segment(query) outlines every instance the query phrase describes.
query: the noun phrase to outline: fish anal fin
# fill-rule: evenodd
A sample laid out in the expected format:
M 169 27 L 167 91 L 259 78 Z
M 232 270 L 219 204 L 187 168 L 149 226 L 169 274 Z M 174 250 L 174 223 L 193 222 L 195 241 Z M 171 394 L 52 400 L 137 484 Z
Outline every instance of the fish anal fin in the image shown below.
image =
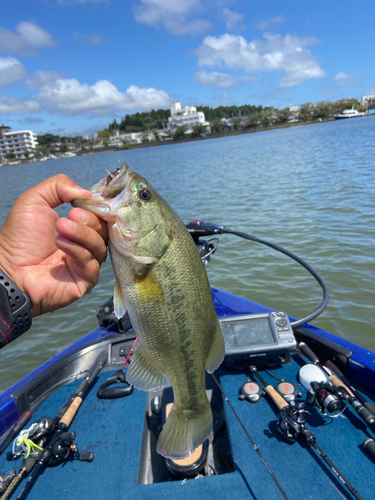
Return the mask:
M 223 360 L 225 355 L 225 347 L 224 340 L 219 320 L 216 318 L 215 327 L 209 353 L 206 360 L 205 368 L 208 373 L 212 373 L 219 367 Z
M 152 391 L 161 388 L 166 382 L 164 373 L 159 370 L 159 369 L 140 345 L 133 355 L 131 363 L 126 375 L 128 383 L 140 390 L 147 391 Z
M 119 319 L 123 317 L 126 311 L 125 301 L 121 287 L 118 281 L 116 280 L 114 291 L 114 311 L 117 318 Z

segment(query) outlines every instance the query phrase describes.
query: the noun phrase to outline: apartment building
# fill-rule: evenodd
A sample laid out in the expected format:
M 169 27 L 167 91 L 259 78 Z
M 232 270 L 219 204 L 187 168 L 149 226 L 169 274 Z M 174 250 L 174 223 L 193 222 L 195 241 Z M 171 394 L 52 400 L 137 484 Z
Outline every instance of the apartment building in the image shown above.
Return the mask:
M 7 126 L 2 125 L 0 128 L 0 157 L 5 158 L 6 153 L 14 153 L 16 156 L 16 158 L 25 158 L 24 151 L 32 151 L 38 145 L 37 138 L 36 134 L 32 131 L 28 130 L 18 131 L 11 132 L 11 128 Z
M 200 124 L 206 126 L 210 124 L 205 121 L 205 116 L 203 112 L 197 112 L 196 107 L 184 106 L 186 107 L 182 108 L 180 102 L 172 102 L 170 106 L 171 115 L 168 119 L 168 123 L 167 125 L 168 129 L 173 130 L 180 126 L 184 126 L 188 129 L 192 128 Z

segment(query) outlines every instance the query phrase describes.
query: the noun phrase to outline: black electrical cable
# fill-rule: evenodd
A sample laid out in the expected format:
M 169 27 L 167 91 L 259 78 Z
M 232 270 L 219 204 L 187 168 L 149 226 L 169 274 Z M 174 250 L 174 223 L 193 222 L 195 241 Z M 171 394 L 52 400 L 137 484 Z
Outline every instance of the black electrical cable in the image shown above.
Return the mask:
M 227 228 L 223 226 L 219 232 L 224 233 L 233 234 L 248 240 L 257 242 L 270 247 L 290 257 L 301 265 L 314 277 L 321 287 L 323 291 L 323 297 L 321 303 L 316 310 L 298 320 L 290 323 L 293 329 L 311 321 L 319 315 L 324 310 L 328 303 L 329 297 L 328 290 L 323 280 L 317 272 L 301 258 L 289 251 L 278 245 L 245 233 Z

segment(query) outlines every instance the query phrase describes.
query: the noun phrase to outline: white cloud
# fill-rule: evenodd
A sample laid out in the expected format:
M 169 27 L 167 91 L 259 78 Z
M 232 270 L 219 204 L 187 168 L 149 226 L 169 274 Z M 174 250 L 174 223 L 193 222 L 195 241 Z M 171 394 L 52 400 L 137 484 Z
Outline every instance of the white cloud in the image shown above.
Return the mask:
M 0 87 L 4 87 L 11 86 L 15 81 L 20 80 L 26 76 L 28 72 L 20 62 L 16 59 L 11 57 L 3 58 L 0 57 Z
M 312 78 L 321 78 L 327 75 L 320 67 L 318 61 L 305 47 L 320 42 L 314 37 L 302 37 L 288 34 L 284 36 L 267 33 L 263 35 L 264 40 L 253 40 L 248 43 L 244 37 L 227 33 L 219 37 L 209 36 L 205 37 L 202 44 L 197 50 L 199 67 L 205 66 L 213 68 L 225 66 L 231 69 L 242 69 L 248 73 L 281 71 L 286 74 L 279 82 L 282 87 L 288 87 L 296 85 Z
M 6 28 L 0 27 L 0 52 L 11 53 L 27 56 L 30 55 L 37 55 L 39 49 L 45 47 L 51 47 L 57 44 L 52 35 L 35 23 L 27 21 L 21 21 L 16 27 L 16 33 Z
M 338 72 L 334 77 L 334 79 L 335 83 L 341 86 L 348 85 L 354 85 L 358 84 L 359 79 L 364 77 L 368 77 L 370 75 L 362 74 L 350 74 L 343 72 Z
M 245 79 L 244 77 L 238 77 L 233 75 L 216 72 L 207 73 L 206 71 L 200 71 L 195 74 L 195 79 L 201 84 L 210 86 L 214 86 L 224 88 L 231 88 L 238 87 L 242 85 Z
M 105 39 L 101 36 L 97 34 L 92 34 L 90 35 L 76 32 L 72 34 L 74 35 L 73 36 L 78 42 L 83 43 L 95 45 L 105 45 Z
M 25 82 L 26 86 L 30 88 L 41 87 L 50 83 L 52 83 L 61 78 L 65 78 L 64 74 L 54 71 L 44 71 L 38 70 L 33 74 L 28 77 Z
M 0 97 L 0 115 L 15 114 L 27 114 L 36 112 L 41 111 L 41 105 L 37 101 L 33 99 L 27 100 L 20 100 L 4 96 L 5 97 Z
M 277 15 L 279 16 L 274 16 L 273 18 L 263 21 L 254 27 L 260 30 L 263 31 L 270 28 L 272 24 L 280 25 L 284 23 L 286 18 L 282 15 Z
M 87 84 L 82 84 L 75 79 L 58 79 L 57 81 L 47 84 L 40 89 L 40 93 L 36 97 L 45 108 L 51 112 L 59 112 L 70 115 L 81 115 L 88 114 L 97 116 L 113 114 L 113 110 L 141 110 L 146 109 L 168 107 L 170 101 L 169 97 L 164 91 L 160 91 L 153 88 L 140 88 L 132 84 L 124 93 L 119 91 L 112 83 L 107 80 L 102 80 L 91 86 Z
M 194 35 L 206 31 L 211 28 L 211 24 L 208 20 L 196 18 L 202 9 L 201 0 L 139 0 L 140 4 L 134 6 L 135 19 L 138 23 L 145 24 L 149 26 L 163 27 L 169 32 L 175 35 Z
M 226 27 L 227 31 L 236 31 L 245 29 L 246 27 L 243 23 L 239 24 L 241 20 L 242 20 L 244 16 L 243 15 L 233 11 L 231 11 L 227 8 L 224 8 L 222 12 L 223 17 Z

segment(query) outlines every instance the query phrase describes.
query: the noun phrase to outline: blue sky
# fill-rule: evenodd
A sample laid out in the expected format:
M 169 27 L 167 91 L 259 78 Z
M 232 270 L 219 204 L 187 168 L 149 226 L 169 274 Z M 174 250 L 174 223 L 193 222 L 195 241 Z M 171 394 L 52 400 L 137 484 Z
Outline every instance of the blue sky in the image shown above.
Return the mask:
M 371 0 L 359 2 L 316 0 L 312 2 L 292 0 L 277 1 L 193 0 L 14 0 L 2 3 L 0 22 L 0 121 L 16 130 L 31 129 L 38 133 L 72 134 L 93 133 L 104 128 L 115 118 L 119 120 L 128 113 L 169 107 L 170 100 L 179 100 L 183 105 L 207 105 L 212 107 L 235 104 L 271 105 L 280 108 L 305 103 L 375 94 L 375 66 L 373 60 L 375 33 L 372 27 L 375 16 L 375 2 Z

